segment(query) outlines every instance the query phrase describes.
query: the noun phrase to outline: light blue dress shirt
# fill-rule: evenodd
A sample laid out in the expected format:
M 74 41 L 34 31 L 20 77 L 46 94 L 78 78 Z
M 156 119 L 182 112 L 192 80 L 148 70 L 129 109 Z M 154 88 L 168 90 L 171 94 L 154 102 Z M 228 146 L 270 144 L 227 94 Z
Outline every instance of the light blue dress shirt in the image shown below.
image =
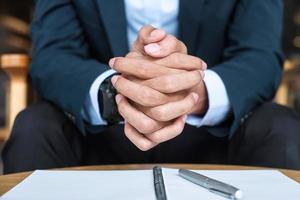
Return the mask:
M 170 34 L 177 36 L 178 34 L 178 24 L 179 0 L 125 0 L 125 5 L 127 22 L 128 43 L 130 48 L 137 37 L 138 32 L 145 24 L 149 24 L 157 28 L 165 29 Z M 209 106 L 207 113 L 202 117 L 194 115 L 188 116 L 187 123 L 194 126 L 198 127 L 206 125 L 207 126 L 213 126 L 218 124 L 225 120 L 230 110 L 230 103 L 226 89 L 222 80 L 218 74 L 211 70 L 206 70 L 205 75 L 204 82 L 207 90 Z M 90 89 L 89 94 L 85 102 L 82 112 L 84 119 L 92 125 L 106 125 L 107 123 L 101 116 L 99 111 L 98 96 L 99 87 L 106 78 L 114 74 L 115 70 L 108 70 L 102 74 L 95 80 Z

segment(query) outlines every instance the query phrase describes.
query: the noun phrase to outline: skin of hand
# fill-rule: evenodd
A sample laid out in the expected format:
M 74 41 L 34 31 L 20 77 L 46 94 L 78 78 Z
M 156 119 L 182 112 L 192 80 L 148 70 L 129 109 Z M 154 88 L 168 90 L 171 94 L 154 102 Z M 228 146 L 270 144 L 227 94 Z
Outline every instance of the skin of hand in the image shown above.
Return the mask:
M 121 57 L 112 59 L 109 64 L 114 69 L 123 75 L 113 77 L 112 82 L 119 94 L 116 96 L 116 100 L 120 114 L 125 118 L 125 134 L 139 149 L 146 151 L 165 141 L 172 139 L 182 133 L 185 123 L 188 114 L 202 114 L 206 112 L 207 106 L 207 95 L 205 86 L 203 82 L 204 71 L 207 67 L 205 63 L 199 58 L 187 55 L 187 50 L 184 44 L 173 36 L 167 35 L 165 31 L 148 26 L 144 26 L 141 30 L 137 39 L 133 47 L 133 51 L 124 58 Z

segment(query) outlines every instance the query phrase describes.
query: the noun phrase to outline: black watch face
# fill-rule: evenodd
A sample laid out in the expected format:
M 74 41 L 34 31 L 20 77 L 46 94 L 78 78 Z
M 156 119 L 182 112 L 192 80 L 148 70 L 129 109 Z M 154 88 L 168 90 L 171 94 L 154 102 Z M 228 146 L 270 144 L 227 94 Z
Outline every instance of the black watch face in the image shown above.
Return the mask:
M 101 104 L 103 106 L 99 109 L 101 109 L 102 118 L 106 120 L 109 124 L 115 124 L 120 122 L 121 120 L 122 122 L 122 118 L 118 111 L 117 105 L 115 101 L 115 96 L 117 95 L 117 91 L 116 90 L 113 86 L 111 82 L 111 78 L 112 77 L 108 78 L 101 84 L 100 88 L 101 94 L 101 98 L 103 99 L 99 99 L 99 104 Z M 102 103 L 100 102 L 101 100 L 102 102 Z

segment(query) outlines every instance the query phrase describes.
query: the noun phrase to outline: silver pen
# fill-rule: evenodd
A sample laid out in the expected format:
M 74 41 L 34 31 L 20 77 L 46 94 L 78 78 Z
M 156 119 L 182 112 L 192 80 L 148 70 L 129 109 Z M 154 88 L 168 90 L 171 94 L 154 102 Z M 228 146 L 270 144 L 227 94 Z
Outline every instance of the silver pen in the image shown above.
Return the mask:
M 179 169 L 179 175 L 185 179 L 194 183 L 209 190 L 209 191 L 230 199 L 234 200 L 238 200 L 243 198 L 243 192 L 239 189 L 233 186 L 205 176 L 195 172 L 184 169 Z

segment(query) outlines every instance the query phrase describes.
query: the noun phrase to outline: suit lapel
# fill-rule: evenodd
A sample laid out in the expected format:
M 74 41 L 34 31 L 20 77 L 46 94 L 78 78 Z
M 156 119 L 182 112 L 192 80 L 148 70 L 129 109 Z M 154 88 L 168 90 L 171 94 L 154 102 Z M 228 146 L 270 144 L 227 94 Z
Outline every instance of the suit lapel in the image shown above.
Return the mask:
M 123 56 L 127 53 L 129 49 L 127 41 L 127 24 L 125 11 L 124 0 L 96 0 L 109 41 L 113 52 L 113 56 Z M 203 10 L 205 3 L 209 0 L 180 0 L 179 19 L 179 37 L 188 47 L 189 53 L 193 53 L 195 50 L 197 39 L 198 30 L 203 14 Z
M 179 37 L 187 46 L 190 54 L 194 54 L 196 45 L 199 26 L 203 15 L 203 8 L 205 4 L 209 0 L 181 0 L 180 2 L 179 15 Z
M 127 34 L 127 24 L 125 11 L 124 2 L 123 0 L 96 0 L 102 19 L 112 50 L 113 54 L 113 56 L 124 56 L 128 53 Z

